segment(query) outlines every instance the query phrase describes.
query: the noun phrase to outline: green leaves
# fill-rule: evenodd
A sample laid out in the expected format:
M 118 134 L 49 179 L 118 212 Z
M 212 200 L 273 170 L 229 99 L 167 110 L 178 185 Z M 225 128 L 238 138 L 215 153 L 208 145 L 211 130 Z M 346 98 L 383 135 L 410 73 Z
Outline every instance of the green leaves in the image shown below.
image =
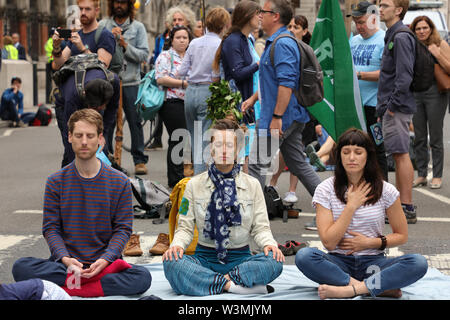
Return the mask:
M 227 115 L 231 114 L 235 116 L 238 121 L 242 120 L 242 114 L 237 108 L 240 103 L 243 100 L 239 91 L 233 92 L 230 87 L 228 81 L 224 80 L 219 81 L 211 84 L 209 88 L 211 95 L 206 101 L 208 105 L 207 112 L 207 118 L 212 120 L 212 121 L 225 118 Z

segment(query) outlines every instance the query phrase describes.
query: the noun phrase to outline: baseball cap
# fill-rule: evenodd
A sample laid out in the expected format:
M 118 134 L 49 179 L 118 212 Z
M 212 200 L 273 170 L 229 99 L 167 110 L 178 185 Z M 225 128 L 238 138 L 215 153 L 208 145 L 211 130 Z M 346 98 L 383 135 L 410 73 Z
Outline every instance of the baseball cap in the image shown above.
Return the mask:
M 357 4 L 353 4 L 351 7 L 352 12 L 351 13 L 346 15 L 348 17 L 360 17 L 365 15 L 369 13 L 376 13 L 376 6 L 373 4 L 367 1 L 362 1 Z M 369 12 L 369 8 L 372 7 L 373 5 L 373 12 Z

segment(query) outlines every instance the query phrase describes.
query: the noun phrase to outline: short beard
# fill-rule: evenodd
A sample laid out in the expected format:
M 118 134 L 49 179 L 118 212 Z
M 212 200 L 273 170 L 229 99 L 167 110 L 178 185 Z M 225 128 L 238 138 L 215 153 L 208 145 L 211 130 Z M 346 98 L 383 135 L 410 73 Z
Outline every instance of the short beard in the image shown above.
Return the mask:
M 121 12 L 117 12 L 115 9 L 113 12 L 113 16 L 119 18 L 125 18 L 129 16 L 129 12 L 127 11 Z

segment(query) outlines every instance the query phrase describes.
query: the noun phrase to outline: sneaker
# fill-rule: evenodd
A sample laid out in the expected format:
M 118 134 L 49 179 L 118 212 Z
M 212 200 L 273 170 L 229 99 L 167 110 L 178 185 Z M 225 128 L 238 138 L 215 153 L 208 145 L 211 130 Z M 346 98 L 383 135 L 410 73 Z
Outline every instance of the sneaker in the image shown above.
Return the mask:
M 311 153 L 310 153 L 309 157 L 311 165 L 315 166 L 320 172 L 326 171 L 326 166 L 322 161 L 315 151 Z
M 16 124 L 15 128 L 16 127 L 19 128 L 25 128 L 26 126 L 26 125 L 23 121 L 19 120 Z
M 304 243 L 301 243 L 294 240 L 290 240 L 290 242 L 293 248 L 294 254 L 295 254 L 301 249 L 306 247 L 308 246 Z
M 135 174 L 138 175 L 143 175 L 147 174 L 148 170 L 147 172 L 146 164 L 144 163 L 140 163 L 135 165 Z
M 140 256 L 144 253 L 143 252 L 140 246 L 140 236 L 136 234 L 132 234 L 124 249 L 123 254 L 125 256 Z
M 305 228 L 306 230 L 317 231 L 316 218 L 314 217 L 313 221 L 305 224 Z
M 154 245 L 149 251 L 151 254 L 156 255 L 161 255 L 165 253 L 169 248 L 170 244 L 168 235 L 163 233 L 160 233 Z
M 162 147 L 162 141 L 160 139 L 156 139 L 146 148 L 145 149 L 145 150 L 149 150 L 149 151 L 153 150 L 162 149 L 163 145 Z
M 284 245 L 278 244 L 278 247 L 285 257 L 286 256 L 294 255 L 294 248 L 291 242 L 287 241 Z
M 307 154 L 308 158 L 310 158 L 310 154 L 315 153 L 316 151 L 315 147 L 315 143 L 314 142 L 309 144 L 308 145 L 305 149 L 305 153 Z
M 402 204 L 403 211 L 405 214 L 407 221 L 408 224 L 415 224 L 417 221 L 417 215 L 416 211 L 417 207 L 415 206 L 413 206 L 414 208 L 412 211 L 408 210 L 405 205 Z
M 298 199 L 295 193 L 296 192 L 286 192 L 283 201 L 290 203 L 294 203 L 298 201 Z

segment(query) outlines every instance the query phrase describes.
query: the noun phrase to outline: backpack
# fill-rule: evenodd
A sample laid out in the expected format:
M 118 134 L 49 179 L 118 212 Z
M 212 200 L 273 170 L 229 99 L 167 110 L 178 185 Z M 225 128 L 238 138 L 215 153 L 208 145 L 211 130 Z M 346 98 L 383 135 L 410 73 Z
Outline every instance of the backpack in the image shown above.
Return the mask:
M 76 89 L 80 98 L 84 103 L 85 97 L 85 92 L 84 87 L 85 77 L 87 70 L 94 69 L 101 69 L 105 73 L 105 77 L 107 81 L 114 85 L 114 73 L 106 68 L 103 62 L 98 59 L 98 55 L 93 53 L 94 54 L 82 54 L 70 57 L 64 64 L 60 69 L 53 74 L 53 79 L 59 88 L 74 72 L 75 76 L 75 83 Z
M 274 66 L 274 56 L 275 44 L 278 39 L 286 37 L 290 38 L 296 41 L 299 49 L 301 59 L 300 60 L 300 74 L 298 86 L 298 89 L 294 90 L 294 94 L 297 99 L 298 103 L 305 107 L 311 106 L 323 100 L 324 96 L 323 77 L 323 71 L 313 49 L 307 44 L 302 41 L 297 40 L 294 36 L 287 34 L 281 34 L 276 37 L 272 44 L 270 51 L 270 58 L 272 66 Z
M 50 109 L 44 105 L 40 105 L 37 112 L 36 113 L 34 118 L 29 122 L 29 126 L 47 126 L 50 124 L 52 117 L 52 113 Z
M 409 33 L 414 37 L 415 41 L 415 48 L 416 56 L 414 66 L 414 70 L 413 79 L 410 88 L 413 92 L 421 92 L 429 89 L 433 83 L 434 79 L 434 67 L 436 60 L 428 49 L 421 41 L 417 39 L 416 35 L 408 28 L 402 28 L 394 33 L 391 39 L 390 43 L 393 43 L 395 36 L 399 33 Z M 389 51 L 392 56 L 393 54 L 392 47 L 389 47 Z
M 126 62 L 124 58 L 125 53 L 124 52 L 123 48 L 120 46 L 118 41 L 116 39 L 116 46 L 114 55 L 113 55 L 109 66 L 108 69 L 118 75 L 122 70 L 123 72 L 126 68 Z M 100 22 L 95 34 L 95 42 L 97 45 L 102 32 L 106 27 L 106 25 L 107 21 L 105 22 Z M 122 30 L 122 35 L 126 32 L 126 28 L 125 30 Z
M 157 218 L 159 217 L 164 218 L 165 214 L 165 210 L 170 200 L 170 192 L 160 184 L 149 180 L 145 180 L 138 177 L 133 178 L 129 178 L 132 189 L 133 194 L 139 205 L 133 206 L 135 212 L 140 210 L 145 211 L 145 214 L 135 215 L 135 217 L 140 218 Z
M 269 219 L 271 220 L 277 217 L 283 217 L 284 206 L 281 198 L 276 190 L 273 186 L 265 186 L 264 189 L 264 196 L 268 214 Z
M 137 97 L 135 104 L 137 109 L 137 113 L 145 120 L 153 120 L 158 112 L 162 106 L 164 102 L 166 94 L 166 90 L 161 90 L 156 81 L 156 71 L 157 70 L 153 69 L 147 73 L 141 81 L 139 87 Z M 171 70 L 173 67 L 173 56 L 171 53 Z

